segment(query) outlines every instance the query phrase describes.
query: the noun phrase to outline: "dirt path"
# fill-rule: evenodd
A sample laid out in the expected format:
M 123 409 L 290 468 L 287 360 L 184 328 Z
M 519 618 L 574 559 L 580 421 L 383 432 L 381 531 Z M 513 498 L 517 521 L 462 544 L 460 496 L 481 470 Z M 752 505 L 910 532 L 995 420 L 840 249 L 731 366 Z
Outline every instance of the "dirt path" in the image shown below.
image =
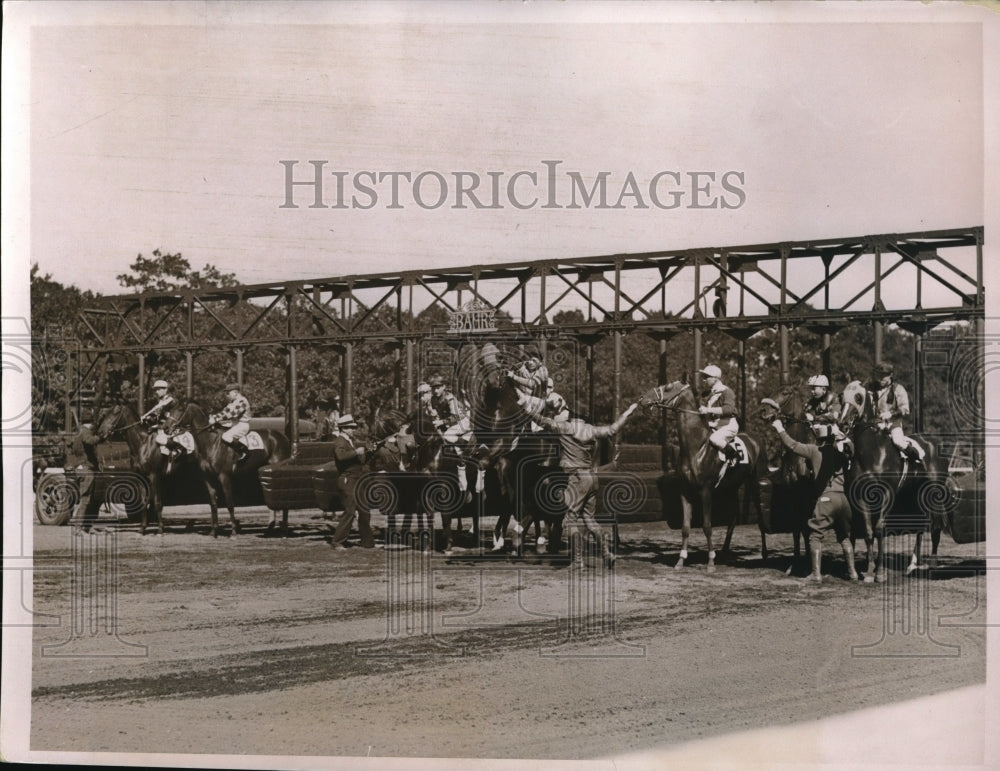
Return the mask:
M 35 575 L 35 611 L 58 616 L 61 624 L 35 629 L 31 749 L 130 752 L 591 759 L 644 751 L 742 730 L 791 724 L 985 682 L 985 581 L 977 576 L 977 547 L 943 540 L 941 570 L 879 586 L 843 581 L 843 563 L 828 545 L 824 571 L 836 574 L 819 586 L 784 575 L 791 539 L 778 537 L 779 556 L 764 562 L 754 555 L 760 539 L 753 527 L 738 527 L 733 545 L 740 562 L 706 575 L 703 554 L 695 553 L 692 567 L 673 571 L 680 535 L 661 522 L 623 526 L 621 555 L 612 574 L 593 564 L 584 577 L 549 560 L 480 558 L 470 551 L 429 558 L 417 552 L 357 549 L 333 554 L 325 541 L 323 521 L 299 516 L 295 538 L 262 538 L 264 519 L 244 514 L 248 530 L 238 537 L 214 540 L 179 526 L 163 538 L 123 530 L 111 536 L 89 536 L 98 552 L 114 542 L 119 579 L 114 614 L 94 613 L 117 618 L 118 635 L 69 635 L 74 608 L 69 578 L 74 546 L 69 528 L 35 528 L 36 563 L 51 568 Z M 393 593 L 413 613 L 387 616 L 388 597 Z M 903 561 L 903 539 L 889 542 L 897 562 Z

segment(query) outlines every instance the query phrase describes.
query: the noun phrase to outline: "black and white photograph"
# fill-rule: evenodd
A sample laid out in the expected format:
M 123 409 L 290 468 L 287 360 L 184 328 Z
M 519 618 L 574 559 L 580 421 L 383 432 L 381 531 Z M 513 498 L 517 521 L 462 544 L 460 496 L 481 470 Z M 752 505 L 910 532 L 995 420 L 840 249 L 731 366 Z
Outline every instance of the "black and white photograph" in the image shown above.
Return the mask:
M 988 469 L 1000 463 L 995 392 L 1000 361 L 997 291 L 1000 196 L 1000 5 L 933 2 L 165 2 L 56 1 L 3 3 L 3 666 L 0 753 L 6 762 L 125 766 L 281 769 L 993 768 L 1000 762 L 996 592 L 1000 531 Z

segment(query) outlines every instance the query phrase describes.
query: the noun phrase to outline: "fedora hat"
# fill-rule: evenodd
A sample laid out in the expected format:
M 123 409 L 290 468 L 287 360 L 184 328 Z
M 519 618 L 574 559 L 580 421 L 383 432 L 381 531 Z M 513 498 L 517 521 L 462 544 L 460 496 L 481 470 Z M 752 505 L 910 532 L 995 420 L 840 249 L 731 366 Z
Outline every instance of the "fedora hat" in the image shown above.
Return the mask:
M 352 415 L 349 412 L 338 419 L 337 424 L 338 429 L 352 428 L 356 428 L 357 424 Z

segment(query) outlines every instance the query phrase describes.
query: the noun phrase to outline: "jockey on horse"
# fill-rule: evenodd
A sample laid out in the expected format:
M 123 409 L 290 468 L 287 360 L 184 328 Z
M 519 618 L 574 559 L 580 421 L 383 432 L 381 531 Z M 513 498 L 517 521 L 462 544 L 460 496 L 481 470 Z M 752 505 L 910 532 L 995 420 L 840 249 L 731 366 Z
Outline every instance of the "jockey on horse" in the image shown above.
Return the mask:
M 720 481 L 729 466 L 734 465 L 739 459 L 739 452 L 732 443 L 740 429 L 736 416 L 736 400 L 734 392 L 721 381 L 722 372 L 718 366 L 710 364 L 698 372 L 704 376 L 709 389 L 706 403 L 698 408 L 700 414 L 707 417 L 708 425 L 712 430 L 709 440 L 710 444 L 720 451 L 720 460 L 726 461 L 720 471 Z
M 456 468 L 460 492 L 466 493 L 468 489 L 465 460 L 473 444 L 472 427 L 468 408 L 448 389 L 440 375 L 435 375 L 429 381 L 431 395 L 428 403 L 435 417 L 435 427 L 440 431 L 446 444 L 451 446 L 458 459 Z
M 140 417 L 140 422 L 146 427 L 156 429 L 155 440 L 162 454 L 169 457 L 171 463 L 180 455 L 186 453 L 186 449 L 173 440 L 173 435 L 167 433 L 166 428 L 167 421 L 173 412 L 180 406 L 171 393 L 171 386 L 168 381 L 162 379 L 155 381 L 152 388 L 158 401 L 154 406 Z
M 924 461 L 925 451 L 918 443 L 903 433 L 902 419 L 910 414 L 908 395 L 905 388 L 901 384 L 893 382 L 893 366 L 882 361 L 875 366 L 868 389 L 873 395 L 877 416 L 881 421 L 880 426 L 884 431 L 887 427 L 893 444 L 899 451 L 915 462 L 920 463 Z
M 830 390 L 830 383 L 827 375 L 814 375 L 808 379 L 808 385 L 810 389 L 810 396 L 804 407 L 804 417 L 814 429 L 819 425 L 836 426 L 841 410 L 841 405 L 837 395 Z M 837 427 L 833 433 L 840 433 Z
M 221 436 L 221 441 L 230 446 L 237 455 L 237 465 L 248 458 L 249 448 L 241 441 L 249 432 L 249 419 L 253 416 L 248 399 L 241 392 L 241 386 L 236 382 L 225 385 L 230 401 L 221 412 L 208 415 L 208 426 L 221 425 L 227 429 Z

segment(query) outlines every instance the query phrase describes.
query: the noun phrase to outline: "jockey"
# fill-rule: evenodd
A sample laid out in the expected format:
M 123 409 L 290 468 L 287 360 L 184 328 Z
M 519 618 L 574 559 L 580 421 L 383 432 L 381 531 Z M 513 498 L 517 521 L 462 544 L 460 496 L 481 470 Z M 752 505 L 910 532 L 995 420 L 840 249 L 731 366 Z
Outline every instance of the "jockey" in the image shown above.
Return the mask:
M 817 375 L 809 378 L 808 383 L 811 395 L 804 407 L 805 419 L 811 424 L 822 424 L 835 426 L 838 420 L 841 406 L 837 397 L 830 389 L 830 383 L 826 375 Z
M 160 446 L 161 454 L 169 455 L 184 451 L 182 447 L 173 442 L 171 436 L 166 433 L 166 421 L 172 410 L 178 404 L 170 393 L 171 387 L 168 381 L 160 379 L 154 382 L 152 389 L 158 401 L 154 406 L 140 417 L 140 422 L 147 426 L 156 428 L 155 443 Z
M 536 349 L 529 349 L 527 359 L 515 370 L 508 370 L 507 375 L 514 383 L 520 392 L 526 395 L 544 399 L 547 392 L 547 384 L 550 380 L 547 369 L 540 357 Z
M 222 425 L 228 429 L 221 436 L 222 441 L 231 447 L 237 455 L 237 462 L 245 460 L 249 451 L 246 445 L 240 440 L 249 433 L 249 419 L 253 416 L 248 399 L 242 394 L 239 383 L 231 383 L 226 385 L 226 390 L 230 401 L 222 411 L 209 416 L 209 425 Z
M 875 365 L 872 376 L 872 384 L 868 387 L 875 395 L 877 418 L 888 426 L 891 438 L 896 448 L 916 462 L 923 462 L 925 453 L 923 448 L 915 441 L 903 433 L 902 419 L 910 414 L 908 395 L 906 390 L 901 384 L 893 382 L 893 368 L 891 364 L 881 362 Z
M 547 379 L 546 387 L 545 408 L 542 414 L 548 417 L 554 417 L 564 410 L 568 409 L 568 405 L 564 397 L 558 393 L 554 391 L 554 384 L 551 377 Z
M 473 438 L 471 422 L 468 409 L 462 403 L 445 385 L 443 379 L 439 374 L 428 380 L 431 391 L 429 404 L 436 416 L 435 427 L 442 432 L 442 437 L 446 443 L 453 446 L 458 457 L 457 472 L 459 489 L 464 493 L 467 489 L 467 480 L 465 462 L 466 451 L 471 451 Z
M 740 430 L 736 416 L 736 401 L 734 392 L 721 381 L 722 372 L 718 366 L 710 364 L 700 370 L 710 388 L 706 404 L 699 407 L 699 413 L 708 417 L 708 426 L 713 429 L 708 441 L 723 453 L 727 460 L 734 462 L 738 459 L 738 452 L 730 443 Z

